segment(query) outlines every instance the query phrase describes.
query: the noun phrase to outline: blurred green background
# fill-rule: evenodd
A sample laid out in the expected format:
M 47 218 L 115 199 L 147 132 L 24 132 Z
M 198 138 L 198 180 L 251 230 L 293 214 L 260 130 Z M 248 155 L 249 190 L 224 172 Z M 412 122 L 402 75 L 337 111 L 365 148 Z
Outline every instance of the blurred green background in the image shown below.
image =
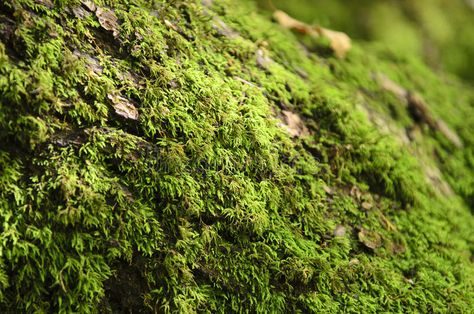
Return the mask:
M 453 73 L 470 84 L 474 84 L 474 0 L 335 0 L 256 0 L 262 9 L 272 11 L 276 8 L 286 12 L 294 17 L 310 24 L 318 24 L 325 27 L 346 32 L 351 38 L 361 41 L 376 41 L 402 54 L 410 54 L 422 57 L 433 69 Z

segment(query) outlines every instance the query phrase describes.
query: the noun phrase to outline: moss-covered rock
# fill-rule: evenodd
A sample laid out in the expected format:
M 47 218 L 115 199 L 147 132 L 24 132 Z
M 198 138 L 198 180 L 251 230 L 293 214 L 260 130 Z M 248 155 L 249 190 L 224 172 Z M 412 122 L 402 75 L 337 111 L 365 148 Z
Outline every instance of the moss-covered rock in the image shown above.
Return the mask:
M 252 3 L 225 1 L 123 1 L 13 0 L 0 3 L 0 307 L 2 312 L 138 312 L 219 312 L 300 313 L 323 312 L 469 312 L 474 306 L 474 217 L 474 137 L 474 93 L 453 78 L 437 76 L 414 57 L 400 56 L 374 45 L 362 48 L 357 43 L 344 61 L 302 45 L 293 34 L 259 14 Z M 432 118 L 445 128 L 433 127 L 402 98 L 375 78 L 383 74 L 396 87 L 421 94 Z

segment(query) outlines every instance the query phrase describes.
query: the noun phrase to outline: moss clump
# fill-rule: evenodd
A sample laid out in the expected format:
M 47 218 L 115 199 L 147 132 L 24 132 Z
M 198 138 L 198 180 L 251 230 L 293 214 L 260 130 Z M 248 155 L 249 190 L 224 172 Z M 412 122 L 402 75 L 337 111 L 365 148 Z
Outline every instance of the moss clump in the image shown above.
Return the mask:
M 83 1 L 13 0 L 0 3 L 0 307 L 3 312 L 251 312 L 274 313 L 411 311 L 430 312 L 467 312 L 474 307 L 473 277 L 474 223 L 472 218 L 473 178 L 472 106 L 474 94 L 454 80 L 440 79 L 417 61 L 396 56 L 376 47 L 354 49 L 345 61 L 306 52 L 291 34 L 257 13 L 253 4 L 216 1 L 208 7 L 193 1 Z M 422 126 L 414 141 L 400 141 L 399 130 L 417 124 L 390 93 L 381 89 L 371 77 L 373 71 L 382 71 L 400 84 L 423 94 L 436 117 L 442 117 L 464 142 L 464 148 L 456 148 L 439 133 Z M 286 129 L 292 125 L 279 119 L 285 111 L 298 116 L 306 128 L 303 136 L 291 138 Z M 389 131 L 380 131 L 367 115 L 383 117 Z M 439 172 L 436 185 L 426 166 Z M 456 101 L 457 115 L 445 114 Z

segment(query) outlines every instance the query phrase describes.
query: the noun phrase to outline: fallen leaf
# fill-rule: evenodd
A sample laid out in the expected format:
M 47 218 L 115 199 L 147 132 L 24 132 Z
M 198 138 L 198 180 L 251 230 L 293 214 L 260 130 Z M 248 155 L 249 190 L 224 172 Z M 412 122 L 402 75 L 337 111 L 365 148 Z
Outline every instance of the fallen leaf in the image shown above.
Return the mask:
M 283 124 L 285 128 L 292 137 L 299 137 L 307 135 L 311 134 L 310 133 L 309 131 L 300 117 L 300 116 L 290 111 L 286 110 L 282 110 L 283 117 L 282 115 Z
M 359 232 L 358 234 L 358 238 L 360 242 L 364 244 L 365 246 L 371 249 L 375 249 L 381 247 L 382 243 L 382 239 L 380 235 L 376 232 L 367 230 L 362 228 Z
M 273 14 L 274 19 L 282 26 L 288 29 L 292 29 L 303 34 L 308 35 L 315 38 L 322 37 L 328 39 L 330 43 L 331 48 L 336 56 L 343 59 L 351 48 L 351 40 L 349 36 L 345 33 L 332 30 L 328 29 L 318 26 L 312 26 L 295 19 L 290 16 L 286 13 L 277 9 Z
M 286 13 L 282 11 L 278 10 L 275 10 L 273 14 L 274 19 L 283 27 L 289 29 L 293 29 L 303 34 L 309 35 L 315 37 L 319 37 L 319 34 L 317 30 L 311 26 L 307 24 L 293 18 Z
M 114 37 L 117 37 L 119 33 L 119 28 L 118 19 L 113 10 L 105 9 L 106 8 L 97 7 L 95 11 L 96 16 L 98 19 L 100 24 L 105 30 L 112 31 Z
M 319 26 L 317 29 L 320 35 L 325 38 L 329 39 L 331 47 L 335 55 L 339 58 L 345 58 L 348 52 L 351 48 L 351 41 L 350 37 L 346 34 L 342 32 L 326 29 Z
M 121 116 L 128 119 L 134 120 L 138 120 L 139 115 L 138 111 L 134 105 L 128 100 L 125 98 L 121 96 L 117 95 L 107 94 L 108 98 L 112 103 L 116 113 Z

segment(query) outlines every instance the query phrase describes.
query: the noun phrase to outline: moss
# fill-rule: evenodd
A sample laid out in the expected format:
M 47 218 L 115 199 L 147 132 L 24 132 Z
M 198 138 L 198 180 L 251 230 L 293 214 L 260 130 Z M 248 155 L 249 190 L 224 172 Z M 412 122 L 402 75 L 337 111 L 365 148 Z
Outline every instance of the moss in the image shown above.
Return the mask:
M 474 305 L 472 253 L 474 249 L 472 209 L 473 187 L 472 94 L 454 79 L 435 75 L 418 60 L 398 55 L 376 46 L 356 46 L 345 61 L 305 50 L 293 35 L 259 14 L 252 3 L 233 4 L 223 0 L 206 7 L 199 2 L 97 1 L 96 5 L 113 13 L 120 25 L 115 31 L 89 3 L 74 1 L 34 1 L 16 0 L 0 4 L 0 172 L 0 308 L 5 312 L 262 312 L 378 312 L 382 308 L 389 312 L 468 312 Z M 376 70 L 384 73 L 405 87 L 422 93 L 436 117 L 440 117 L 463 138 L 464 148 L 456 148 L 437 132 L 422 127 L 419 140 L 401 144 L 394 131 L 417 124 L 396 98 L 380 88 L 371 77 Z M 291 138 L 278 117 L 285 110 L 299 115 L 309 131 L 307 136 Z M 440 182 L 449 183 L 453 193 L 443 193 L 426 175 L 426 165 L 440 170 Z M 376 112 L 394 127 L 387 132 L 379 130 L 363 112 Z M 138 113 L 137 119 L 122 115 L 113 100 L 119 98 Z M 263 63 L 257 59 L 258 51 L 268 59 Z M 456 114 L 446 114 L 456 102 Z

